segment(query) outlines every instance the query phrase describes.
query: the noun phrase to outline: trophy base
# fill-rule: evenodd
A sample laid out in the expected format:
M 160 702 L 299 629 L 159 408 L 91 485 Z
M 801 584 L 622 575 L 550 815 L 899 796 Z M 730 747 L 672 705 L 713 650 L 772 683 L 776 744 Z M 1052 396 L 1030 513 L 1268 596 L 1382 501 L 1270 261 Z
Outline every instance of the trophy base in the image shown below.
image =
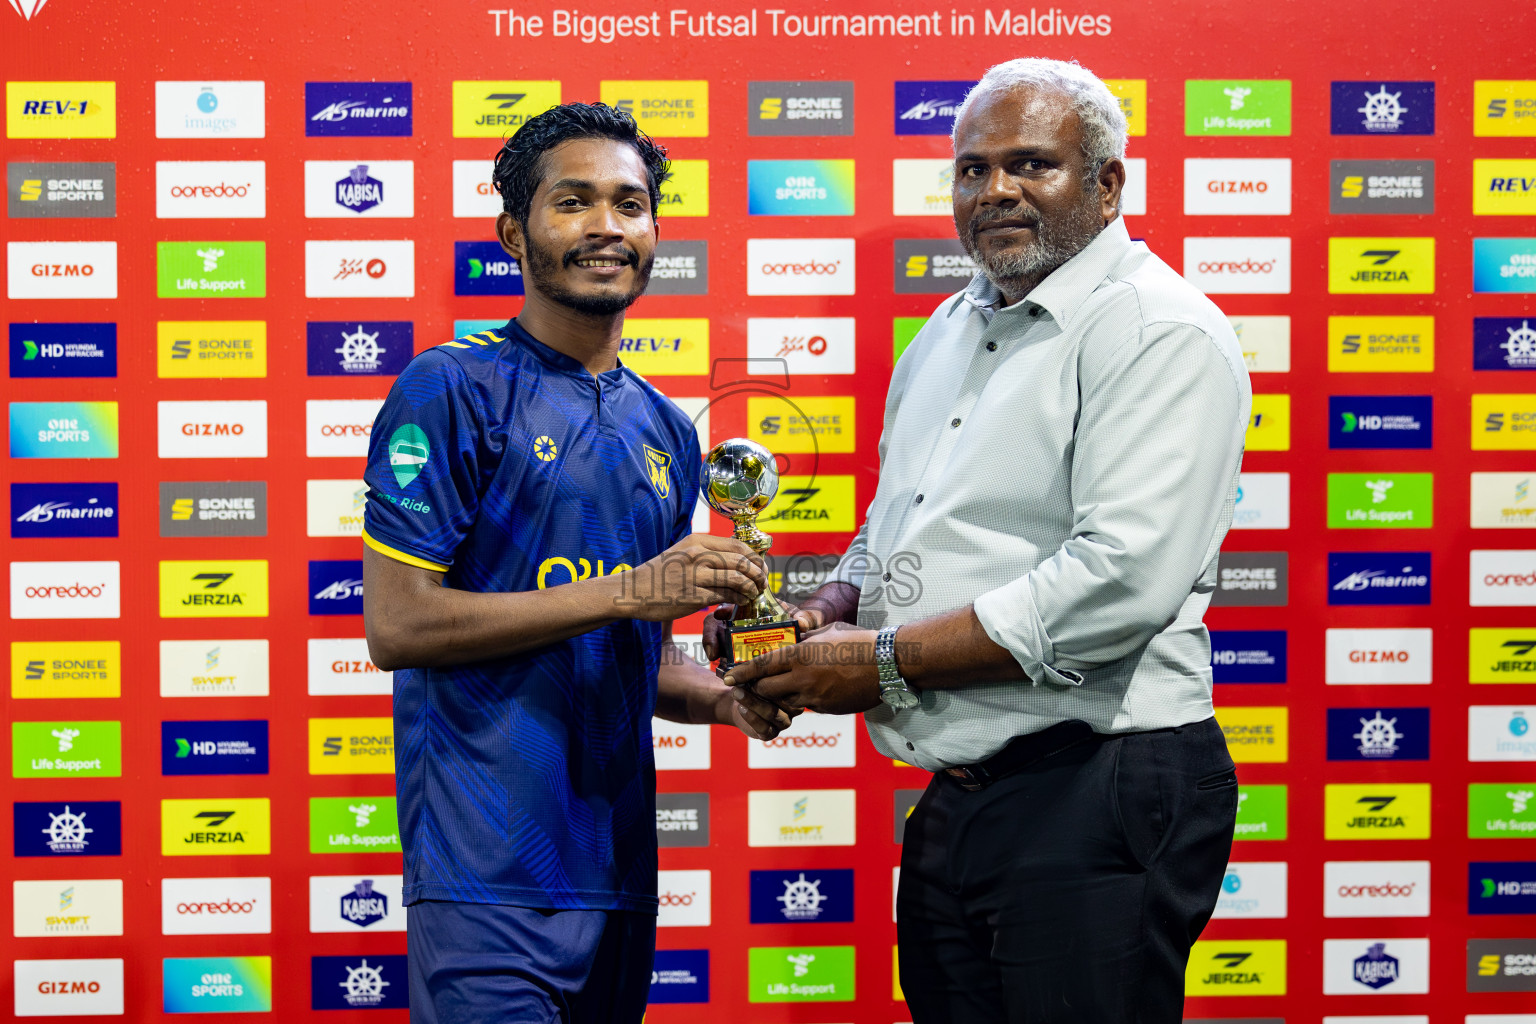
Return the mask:
M 740 662 L 748 661 L 757 656 L 796 643 L 799 638 L 799 627 L 794 621 L 773 621 L 765 623 L 733 624 L 725 629 L 731 645 L 722 652 L 719 662 L 720 669 L 727 669 Z

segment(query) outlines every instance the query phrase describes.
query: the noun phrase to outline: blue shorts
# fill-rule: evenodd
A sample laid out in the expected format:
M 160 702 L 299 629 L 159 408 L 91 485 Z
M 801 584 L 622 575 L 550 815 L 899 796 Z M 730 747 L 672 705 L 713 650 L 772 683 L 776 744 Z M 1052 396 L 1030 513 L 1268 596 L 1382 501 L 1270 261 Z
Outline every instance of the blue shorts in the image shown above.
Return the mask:
M 407 915 L 410 1018 L 413 1024 L 638 1024 L 644 1016 L 653 967 L 657 916 L 629 911 L 557 911 L 484 904 L 426 901 L 411 905 Z

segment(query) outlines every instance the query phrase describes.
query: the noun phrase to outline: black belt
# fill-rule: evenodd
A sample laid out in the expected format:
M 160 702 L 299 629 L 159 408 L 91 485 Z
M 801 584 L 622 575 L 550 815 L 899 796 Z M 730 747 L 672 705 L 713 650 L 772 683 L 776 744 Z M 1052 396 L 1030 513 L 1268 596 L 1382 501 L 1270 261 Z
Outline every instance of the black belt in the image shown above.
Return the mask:
M 975 765 L 942 769 L 967 791 L 978 791 L 1008 775 L 1023 769 L 1087 740 L 1094 736 L 1091 725 L 1079 720 L 1068 720 L 1034 733 L 1014 738 L 998 753 L 985 761 Z

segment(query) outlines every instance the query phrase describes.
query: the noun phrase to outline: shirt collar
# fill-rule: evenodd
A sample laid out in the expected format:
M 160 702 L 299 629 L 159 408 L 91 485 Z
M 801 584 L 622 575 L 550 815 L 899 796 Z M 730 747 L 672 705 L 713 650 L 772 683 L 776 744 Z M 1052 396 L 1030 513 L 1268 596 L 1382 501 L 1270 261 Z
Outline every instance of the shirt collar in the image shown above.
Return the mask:
M 592 375 L 581 362 L 544 344 L 523 328 L 516 318 L 511 318 L 503 330 L 508 339 L 519 343 L 523 349 L 546 366 L 564 375 L 590 381 L 594 379 Z M 620 359 L 616 368 L 598 375 L 597 379 L 610 385 L 623 383 L 625 379 L 625 367 Z
M 1032 306 L 1042 307 L 1063 328 L 1067 328 L 1072 317 L 1089 296 L 1133 247 L 1122 217 L 1116 217 L 1081 251 L 1049 275 L 1024 298 L 1006 309 L 1024 310 Z M 1003 310 L 1003 294 L 984 274 L 978 273 L 951 309 L 957 309 L 961 301 L 979 309 Z

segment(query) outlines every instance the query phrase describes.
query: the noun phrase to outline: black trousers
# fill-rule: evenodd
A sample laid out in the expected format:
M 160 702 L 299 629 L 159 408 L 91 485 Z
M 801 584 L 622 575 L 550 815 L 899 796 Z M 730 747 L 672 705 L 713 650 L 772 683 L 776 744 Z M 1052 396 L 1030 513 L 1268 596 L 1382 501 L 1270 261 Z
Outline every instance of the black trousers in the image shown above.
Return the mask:
M 1213 911 L 1229 858 L 1238 800 L 1234 766 L 1214 718 L 1177 729 L 1095 737 L 1005 777 L 980 791 L 968 792 L 947 774 L 936 773 L 907 823 L 897 898 L 900 981 L 915 1024 L 1181 1024 L 1188 952 Z

